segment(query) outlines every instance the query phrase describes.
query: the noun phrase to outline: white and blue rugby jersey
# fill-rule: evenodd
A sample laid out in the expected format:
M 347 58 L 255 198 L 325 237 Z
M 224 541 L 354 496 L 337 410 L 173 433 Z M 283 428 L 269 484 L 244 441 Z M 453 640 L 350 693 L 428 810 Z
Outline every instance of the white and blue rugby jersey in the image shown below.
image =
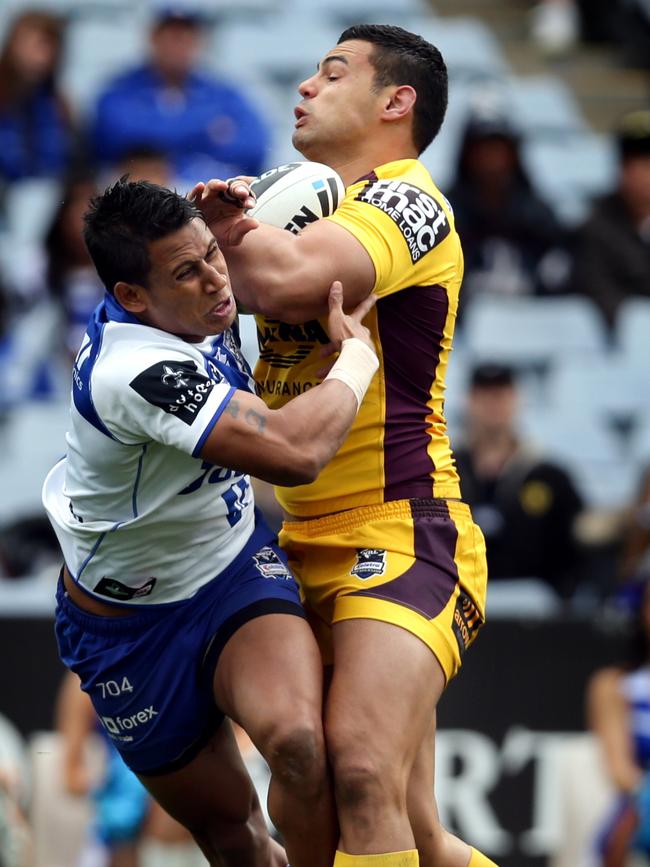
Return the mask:
M 254 499 L 249 477 L 234 469 L 215 466 L 200 459 L 201 448 L 237 388 L 254 391 L 254 383 L 240 349 L 237 327 L 196 344 L 139 322 L 108 295 L 93 315 L 73 369 L 71 424 L 67 437 L 67 456 L 50 471 L 43 488 L 43 502 L 60 543 L 66 565 L 77 583 L 99 599 L 122 603 L 164 603 L 186 599 L 221 572 L 239 555 L 254 529 Z
M 636 760 L 640 766 L 646 770 L 650 769 L 650 667 L 646 665 L 623 675 L 620 684 L 620 692 L 627 703 L 630 721 L 630 732 Z

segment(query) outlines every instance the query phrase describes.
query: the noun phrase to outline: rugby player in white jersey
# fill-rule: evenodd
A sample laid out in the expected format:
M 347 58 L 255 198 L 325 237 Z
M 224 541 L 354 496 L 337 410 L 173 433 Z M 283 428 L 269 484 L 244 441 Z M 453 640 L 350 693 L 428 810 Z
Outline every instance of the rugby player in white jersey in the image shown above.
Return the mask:
M 93 315 L 74 366 L 67 456 L 48 474 L 42 498 L 62 548 L 65 563 L 57 594 L 56 632 L 62 659 L 80 678 L 107 733 L 127 763 L 166 810 L 190 829 L 211 864 L 274 867 L 286 864 L 286 854 L 269 837 L 226 716 L 242 725 L 272 768 L 268 810 L 284 839 L 292 867 L 330 867 L 338 840 L 321 723 L 321 667 L 316 643 L 304 618 L 297 587 L 274 536 L 255 509 L 248 473 L 277 484 L 296 485 L 312 481 L 338 448 L 351 425 L 378 364 L 367 329 L 360 324 L 373 302 L 365 301 L 350 315 L 342 314 L 342 285 L 334 283 L 330 295 L 329 334 L 342 347 L 340 357 L 322 384 L 274 412 L 259 399 L 239 347 L 235 307 L 225 261 L 201 215 L 187 199 L 156 185 L 120 180 L 93 201 L 85 219 L 85 241 L 108 293 Z M 233 227 L 233 233 L 247 231 L 249 223 Z

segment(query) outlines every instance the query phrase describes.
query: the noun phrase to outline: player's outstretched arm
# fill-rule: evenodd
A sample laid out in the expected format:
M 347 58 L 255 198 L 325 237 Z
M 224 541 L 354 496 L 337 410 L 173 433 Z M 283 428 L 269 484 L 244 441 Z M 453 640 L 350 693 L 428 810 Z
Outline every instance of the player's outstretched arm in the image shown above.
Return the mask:
M 335 454 L 352 424 L 364 395 L 377 368 L 378 363 L 369 331 L 360 323 L 376 301 L 372 295 L 365 299 L 347 316 L 342 310 L 343 296 L 341 284 L 335 281 L 330 289 L 328 330 L 333 342 L 342 345 L 339 359 L 321 384 L 297 397 L 278 410 L 270 410 L 260 398 L 247 392 L 236 391 L 206 441 L 200 457 L 212 463 L 235 468 L 275 484 L 293 486 L 312 482 Z

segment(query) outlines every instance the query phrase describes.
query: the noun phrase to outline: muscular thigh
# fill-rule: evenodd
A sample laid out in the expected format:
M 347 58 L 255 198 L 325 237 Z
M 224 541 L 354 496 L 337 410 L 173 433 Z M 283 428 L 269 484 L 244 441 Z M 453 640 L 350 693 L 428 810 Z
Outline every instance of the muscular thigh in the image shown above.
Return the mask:
M 481 532 L 472 522 L 468 507 L 462 503 L 438 500 L 392 501 L 381 506 L 362 508 L 311 521 L 285 524 L 281 539 L 306 601 L 306 607 L 326 664 L 333 662 L 331 626 L 349 620 L 372 620 L 400 627 L 423 642 L 437 658 L 448 680 L 458 671 L 463 653 L 473 641 L 483 621 L 486 586 L 485 548 Z
M 246 623 L 229 640 L 219 657 L 214 678 L 215 697 L 220 708 L 245 729 L 256 743 L 276 721 L 287 720 L 305 714 L 320 719 L 322 703 L 322 668 L 317 645 L 306 620 L 297 616 L 281 614 L 270 614 Z
M 326 705 L 326 727 L 347 739 L 354 738 L 362 750 L 366 745 L 375 752 L 380 751 L 399 762 L 406 776 L 410 773 L 424 738 L 430 730 L 437 702 L 445 686 L 445 674 L 428 646 L 413 634 L 393 624 L 370 620 L 360 619 L 338 622 L 333 626 L 334 669 Z

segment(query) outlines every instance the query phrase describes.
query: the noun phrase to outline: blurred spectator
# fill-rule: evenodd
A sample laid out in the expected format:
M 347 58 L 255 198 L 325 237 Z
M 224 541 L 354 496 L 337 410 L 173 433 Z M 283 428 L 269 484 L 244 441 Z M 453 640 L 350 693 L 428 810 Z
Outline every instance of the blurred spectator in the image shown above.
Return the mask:
M 592 298 L 601 310 L 609 325 L 613 327 L 619 306 L 627 298 L 634 295 L 650 296 L 650 111 L 638 111 L 625 116 L 617 135 L 620 154 L 620 173 L 617 189 L 596 202 L 591 215 L 576 237 L 575 268 L 571 285 L 576 290 Z
M 200 16 L 185 7 L 169 5 L 159 8 L 150 36 L 150 57 L 145 64 L 118 77 L 99 98 L 92 137 L 96 156 L 103 163 L 117 163 L 128 149 L 148 145 L 162 150 L 172 160 L 175 174 L 189 184 L 210 177 L 226 177 L 238 174 L 260 174 L 269 142 L 267 129 L 256 111 L 237 88 L 195 68 L 203 40 Z
M 138 867 L 143 838 L 151 836 L 166 846 L 180 844 L 196 849 L 188 831 L 168 815 L 152 798 L 133 772 L 126 766 L 113 744 L 105 734 L 88 696 L 81 689 L 79 679 L 74 673 L 67 671 L 60 687 L 56 712 L 56 727 L 62 739 L 64 787 L 70 794 L 81 797 L 92 795 L 95 808 L 95 816 L 86 849 L 80 856 L 79 867 L 92 863 L 98 867 Z M 105 762 L 102 778 L 96 785 L 92 780 L 87 764 L 86 743 L 93 731 L 100 737 L 105 748 Z
M 29 177 L 58 176 L 64 173 L 71 162 L 75 146 L 73 129 L 69 107 L 57 84 L 57 74 L 62 53 L 63 25 L 57 17 L 46 12 L 25 11 L 14 19 L 8 30 L 0 58 L 0 177 L 8 181 Z
M 476 110 L 469 117 L 460 149 L 456 177 L 449 194 L 465 255 L 465 273 L 464 286 L 465 302 L 476 294 L 486 292 L 507 295 L 536 294 L 555 291 L 566 276 L 566 267 L 562 266 L 557 274 L 553 274 L 546 256 L 552 251 L 558 251 L 562 240 L 561 228 L 551 210 L 536 194 L 522 164 L 519 136 L 500 109 L 487 106 Z
M 587 687 L 587 709 L 588 723 L 599 742 L 606 772 L 618 792 L 615 802 L 606 818 L 594 843 L 597 867 L 625 867 L 630 864 L 629 855 L 635 853 L 650 857 L 650 706 L 650 584 L 647 580 L 628 585 L 622 599 L 633 613 L 634 621 L 630 636 L 627 658 L 621 666 L 600 669 L 591 678 Z
M 620 578 L 624 581 L 650 579 L 650 467 L 643 473 L 638 493 L 623 531 L 623 547 L 620 565 Z
M 63 319 L 64 342 L 69 358 L 74 358 L 79 348 L 90 315 L 104 295 L 104 287 L 98 279 L 85 245 L 82 234 L 83 216 L 88 207 L 89 200 L 97 191 L 93 177 L 84 174 L 69 178 L 64 189 L 61 205 L 54 217 L 45 239 L 45 279 L 47 290 L 52 298 L 59 304 Z
M 0 866 L 5 867 L 30 867 L 33 863 L 33 844 L 25 813 L 28 776 L 25 745 L 20 734 L 11 722 L 0 713 Z
M 620 36 L 623 62 L 628 66 L 646 69 L 650 69 L 650 0 L 627 0 L 623 3 L 619 1 L 620 22 L 616 28 Z
M 169 188 L 174 184 L 173 168 L 165 153 L 156 147 L 144 146 L 135 147 L 124 153 L 116 168 L 115 177 L 118 178 L 127 173 L 131 181 L 145 180 Z
M 574 535 L 574 524 L 584 505 L 571 479 L 563 469 L 544 459 L 519 437 L 515 426 L 518 398 L 513 372 L 510 368 L 495 364 L 483 364 L 473 370 L 467 404 L 466 442 L 454 451 L 461 481 L 463 499 L 471 506 L 474 517 L 486 537 L 489 579 L 534 577 L 544 580 L 562 597 L 569 597 L 575 588 L 581 554 Z

